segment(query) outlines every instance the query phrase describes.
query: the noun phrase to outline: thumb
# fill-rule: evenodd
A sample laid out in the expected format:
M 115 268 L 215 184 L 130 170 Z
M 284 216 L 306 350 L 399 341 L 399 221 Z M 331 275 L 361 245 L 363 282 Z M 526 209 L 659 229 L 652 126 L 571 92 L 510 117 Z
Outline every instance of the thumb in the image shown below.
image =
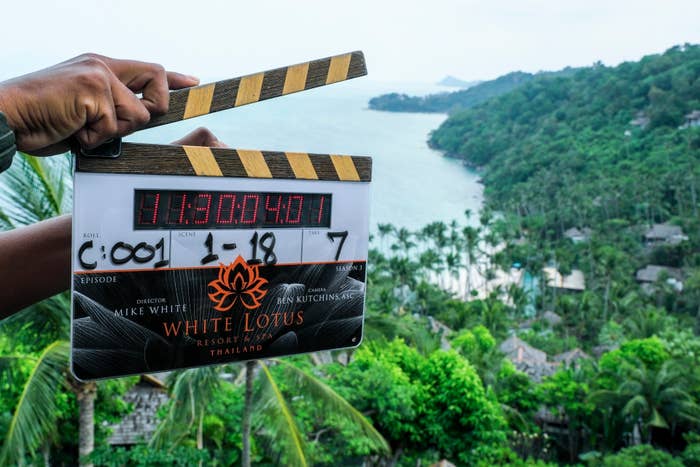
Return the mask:
M 168 85 L 169 89 L 178 89 L 190 87 L 198 85 L 200 81 L 199 78 L 192 76 L 170 71 L 167 71 L 167 77 Z

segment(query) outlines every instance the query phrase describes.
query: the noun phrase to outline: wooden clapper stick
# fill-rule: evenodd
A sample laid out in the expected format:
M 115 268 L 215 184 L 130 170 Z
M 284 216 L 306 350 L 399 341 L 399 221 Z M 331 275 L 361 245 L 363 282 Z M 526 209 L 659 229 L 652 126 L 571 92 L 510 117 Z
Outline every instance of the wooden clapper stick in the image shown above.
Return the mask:
M 371 177 L 371 159 L 365 157 L 230 149 L 132 143 L 126 143 L 116 140 L 93 151 L 78 151 L 76 170 L 83 172 L 177 175 L 186 174 L 195 175 L 269 178 L 320 179 L 351 181 L 369 181 Z M 281 96 L 359 77 L 367 74 L 364 56 L 360 51 L 325 58 L 170 92 L 168 113 L 151 119 L 145 128 L 151 128 Z

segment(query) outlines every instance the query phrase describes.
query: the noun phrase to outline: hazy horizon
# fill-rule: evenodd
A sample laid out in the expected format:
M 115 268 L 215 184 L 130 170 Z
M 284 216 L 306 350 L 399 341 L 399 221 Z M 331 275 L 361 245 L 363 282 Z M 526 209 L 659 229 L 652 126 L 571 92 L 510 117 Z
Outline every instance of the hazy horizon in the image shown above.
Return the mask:
M 2 51 L 1 80 L 42 68 L 87 51 L 118 57 L 160 62 L 170 69 L 196 75 L 205 80 L 236 76 L 359 49 L 365 52 L 371 81 L 435 83 L 448 74 L 466 81 L 488 80 L 512 71 L 532 72 L 590 65 L 599 60 L 607 65 L 638 59 L 644 55 L 662 52 L 672 46 L 685 43 L 700 43 L 700 28 L 696 27 L 700 12 L 700 1 L 631 1 L 607 2 L 603 0 L 560 2 L 549 0 L 499 0 L 490 2 L 445 0 L 406 3 L 358 0 L 350 5 L 314 0 L 295 2 L 272 0 L 263 4 L 227 2 L 223 0 L 200 1 L 194 6 L 186 2 L 125 0 L 117 4 L 97 1 L 69 0 L 54 5 L 35 1 L 11 2 L 5 9 L 8 44 Z

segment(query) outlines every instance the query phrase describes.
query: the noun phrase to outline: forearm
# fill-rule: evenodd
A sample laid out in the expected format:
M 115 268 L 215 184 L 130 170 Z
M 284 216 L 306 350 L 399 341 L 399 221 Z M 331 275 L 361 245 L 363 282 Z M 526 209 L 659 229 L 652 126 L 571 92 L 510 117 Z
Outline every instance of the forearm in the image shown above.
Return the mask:
M 64 215 L 29 226 L 0 233 L 0 320 L 32 304 L 70 288 L 71 270 L 71 215 Z

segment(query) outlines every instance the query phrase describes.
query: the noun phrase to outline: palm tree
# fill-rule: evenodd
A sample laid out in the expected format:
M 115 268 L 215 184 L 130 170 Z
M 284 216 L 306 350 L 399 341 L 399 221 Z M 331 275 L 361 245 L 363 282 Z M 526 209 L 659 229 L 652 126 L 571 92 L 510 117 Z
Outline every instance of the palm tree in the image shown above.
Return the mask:
M 171 402 L 168 413 L 166 418 L 167 422 L 160 425 L 156 431 L 151 441 L 151 447 L 162 448 L 167 444 L 174 446 L 187 437 L 190 433 L 192 428 L 196 426 L 196 443 L 197 449 L 203 449 L 203 425 L 208 403 L 218 390 L 221 383 L 220 373 L 224 367 L 220 366 L 209 366 L 175 371 L 168 375 L 166 382 L 169 388 L 169 393 Z
M 622 322 L 624 328 L 629 338 L 646 338 L 654 336 L 660 336 L 664 330 L 671 328 L 673 324 L 673 318 L 667 315 L 665 311 L 660 308 L 648 307 L 644 309 L 637 309 Z
M 388 443 L 383 437 L 373 426 L 369 420 L 342 397 L 317 377 L 284 360 L 278 359 L 273 359 L 269 361 L 280 367 L 295 388 L 297 393 L 306 395 L 317 404 L 319 410 L 325 417 L 338 416 L 343 418 L 354 424 L 375 452 L 387 456 L 391 453 Z M 262 371 L 265 376 L 258 403 L 263 409 L 261 413 L 265 416 L 257 421 L 258 427 L 262 427 L 261 422 L 271 420 L 266 411 L 267 406 L 271 409 L 273 417 L 278 419 L 283 431 L 288 430 L 291 435 L 294 428 L 293 420 L 288 416 L 284 415 L 284 424 L 278 417 L 286 404 L 267 363 L 259 361 Z M 304 442 L 297 446 L 290 436 L 286 436 L 289 441 L 296 447 L 292 451 L 304 454 Z M 265 423 L 265 430 L 276 440 L 274 425 Z M 306 459 L 300 455 L 296 460 L 291 464 L 307 465 Z M 282 442 L 282 448 L 289 452 L 288 448 Z M 304 440 L 303 436 L 297 439 Z
M 250 467 L 250 432 L 252 431 L 263 440 L 275 441 L 261 444 L 273 452 L 286 456 L 286 464 L 305 466 L 309 463 L 305 437 L 295 421 L 293 412 L 268 363 L 264 361 L 250 361 L 245 364 L 245 403 L 242 426 L 243 438 L 242 466 Z M 193 427 L 197 426 L 197 447 L 203 449 L 202 422 L 206 414 L 207 404 L 222 382 L 218 376 L 222 367 L 202 367 L 175 372 L 169 380 L 171 403 L 166 419 L 161 423 L 151 443 L 155 447 L 174 446 L 184 441 L 191 432 Z M 309 397 L 326 416 L 336 415 L 354 423 L 378 453 L 389 455 L 388 443 L 364 416 L 317 377 L 283 360 L 271 358 L 268 362 L 282 369 L 289 383 L 295 388 L 295 392 Z M 253 397 L 253 381 L 257 377 L 261 390 Z
M 438 285 L 442 285 L 441 277 L 444 270 L 444 260 L 434 249 L 427 249 L 419 255 L 419 262 L 420 268 L 427 272 L 426 277 L 432 280 L 437 280 Z
M 651 367 L 638 360 L 635 364 L 625 364 L 619 370 L 616 376 L 618 383 L 614 390 L 599 390 L 591 395 L 591 401 L 604 407 L 612 407 L 614 413 L 616 408 L 626 421 L 639 428 L 648 443 L 652 444 L 653 428 L 671 430 L 672 437 L 675 433 L 676 425 L 680 422 L 700 423 L 700 407 L 688 391 L 691 385 L 689 372 L 680 367 L 672 360 L 667 360 L 658 368 Z
M 396 231 L 396 228 L 392 224 L 388 223 L 379 223 L 377 226 L 379 234 L 381 241 L 381 251 L 386 253 L 386 247 L 385 240 L 388 236 Z
M 246 362 L 245 375 L 244 412 L 242 422 L 242 467 L 251 467 L 251 447 L 250 443 L 251 437 L 252 400 L 253 394 L 253 387 L 254 373 L 257 362 L 258 361 L 253 360 Z
M 412 239 L 414 234 L 407 229 L 403 227 L 395 231 L 396 237 L 396 243 L 391 246 L 392 251 L 398 251 L 401 256 L 407 259 L 412 248 L 416 247 L 416 243 Z
M 472 281 L 472 273 L 477 261 L 477 253 L 479 241 L 480 230 L 471 226 L 467 226 L 462 229 L 463 242 L 466 250 L 465 254 L 466 284 L 466 295 L 470 294 L 473 288 Z
M 13 465 L 21 463 L 28 452 L 32 456 L 40 446 L 56 435 L 56 415 L 58 411 L 56 405 L 56 393 L 64 382 L 64 372 L 68 362 L 69 346 L 67 342 L 59 340 L 48 345 L 36 357 L 29 354 L 13 354 L 0 357 L 3 376 L 8 376 L 8 384 L 21 384 L 22 389 L 0 451 L 0 465 Z M 29 375 L 21 383 L 15 379 L 17 365 L 30 362 Z
M 500 338 L 505 336 L 508 326 L 508 321 L 507 308 L 499 298 L 500 289 L 496 289 L 489 294 L 489 296 L 474 303 L 479 305 L 480 322 L 490 331 L 493 336 Z

